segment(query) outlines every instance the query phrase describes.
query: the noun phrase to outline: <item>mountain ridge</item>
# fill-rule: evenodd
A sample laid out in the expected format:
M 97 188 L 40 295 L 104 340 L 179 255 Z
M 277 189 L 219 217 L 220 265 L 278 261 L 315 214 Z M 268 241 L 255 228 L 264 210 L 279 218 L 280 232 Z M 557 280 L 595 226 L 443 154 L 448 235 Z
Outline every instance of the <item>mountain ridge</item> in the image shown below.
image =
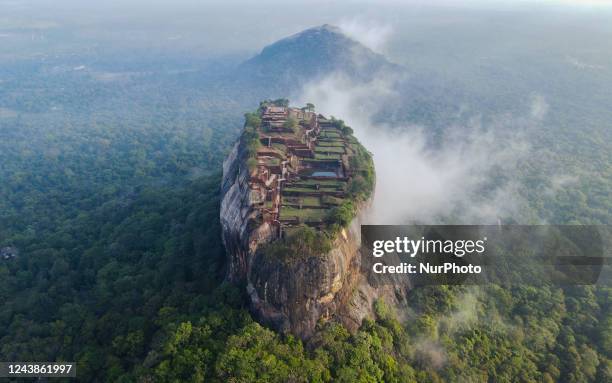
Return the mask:
M 260 53 L 245 61 L 236 68 L 234 77 L 252 84 L 266 84 L 274 88 L 286 89 L 335 72 L 340 72 L 355 80 L 369 81 L 382 71 L 395 71 L 401 69 L 399 65 L 389 62 L 387 58 L 344 34 L 338 27 L 329 24 L 325 24 L 320 26 L 312 27 L 281 39 L 264 47 Z

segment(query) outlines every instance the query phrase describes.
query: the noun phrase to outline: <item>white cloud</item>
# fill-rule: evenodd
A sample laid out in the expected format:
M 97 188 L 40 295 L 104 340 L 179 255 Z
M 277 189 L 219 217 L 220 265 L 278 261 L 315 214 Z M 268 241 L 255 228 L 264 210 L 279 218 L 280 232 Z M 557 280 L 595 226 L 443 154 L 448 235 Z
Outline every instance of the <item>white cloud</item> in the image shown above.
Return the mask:
M 413 222 L 429 224 L 444 222 L 471 224 L 496 223 L 499 217 L 516 215 L 523 205 L 519 193 L 520 185 L 511 179 L 492 182 L 494 175 L 514 172 L 519 162 L 527 154 L 528 146 L 522 136 L 520 126 L 526 121 L 506 116 L 493 127 L 482 127 L 477 118 L 470 125 L 448 129 L 438 147 L 429 145 L 425 128 L 416 126 L 390 126 L 373 122 L 373 117 L 389 99 L 395 96 L 393 85 L 396 79 L 379 75 L 370 83 L 353 83 L 341 74 L 335 74 L 305 87 L 302 93 L 296 100 L 301 103 L 313 102 L 321 113 L 344 119 L 355 131 L 356 136 L 373 154 L 377 175 L 377 179 L 373 210 L 370 224 L 399 224 Z
M 392 32 L 391 26 L 387 24 L 378 24 L 363 18 L 352 18 L 350 19 L 344 19 L 339 22 L 339 27 L 343 33 L 376 52 L 383 52 L 386 44 Z
M 532 95 L 531 112 L 531 116 L 537 120 L 543 120 L 548 112 L 549 106 L 544 96 L 538 94 Z

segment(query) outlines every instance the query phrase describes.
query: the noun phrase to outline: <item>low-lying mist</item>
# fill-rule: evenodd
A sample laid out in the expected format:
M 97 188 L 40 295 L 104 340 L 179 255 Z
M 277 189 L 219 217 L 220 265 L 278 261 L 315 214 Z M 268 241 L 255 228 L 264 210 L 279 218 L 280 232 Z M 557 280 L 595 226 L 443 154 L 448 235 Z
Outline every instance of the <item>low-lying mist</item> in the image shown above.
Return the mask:
M 407 123 L 402 125 L 375 122 L 375 118 L 387 101 L 396 96 L 395 87 L 399 82 L 397 77 L 381 75 L 369 83 L 356 83 L 341 73 L 336 73 L 306 86 L 298 97 L 293 97 L 300 103 L 313 102 L 320 113 L 340 117 L 355 130 L 355 134 L 373 154 L 377 175 L 377 182 L 370 224 L 442 223 L 457 224 L 494 224 L 505 218 L 518 219 L 525 204 L 519 193 L 520 185 L 512 175 L 529 153 L 528 135 L 530 125 L 542 118 L 546 112 L 545 101 L 541 96 L 534 97 L 534 110 L 525 111 L 525 116 L 499 115 L 493 123 L 484 125 L 480 115 L 474 115 L 464 126 L 449 126 L 433 144 L 428 126 L 418 126 Z

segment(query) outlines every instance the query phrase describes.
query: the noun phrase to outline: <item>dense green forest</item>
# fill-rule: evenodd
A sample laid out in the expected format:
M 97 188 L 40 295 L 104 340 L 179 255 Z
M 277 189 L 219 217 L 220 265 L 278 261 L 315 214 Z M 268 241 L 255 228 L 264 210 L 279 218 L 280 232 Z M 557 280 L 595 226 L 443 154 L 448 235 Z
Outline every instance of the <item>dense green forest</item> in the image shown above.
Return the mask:
M 24 255 L 11 262 L 2 262 L 2 332 L 2 354 L 5 359 L 77 360 L 82 381 L 229 381 L 360 381 L 419 382 L 454 381 L 609 381 L 612 367 L 609 356 L 612 339 L 612 321 L 609 314 L 612 290 L 590 286 L 565 288 L 433 287 L 415 289 L 410 304 L 414 311 L 407 320 L 400 322 L 396 313 L 379 301 L 376 321 L 366 321 L 358 333 L 351 335 L 339 325 L 327 324 L 316 338 L 306 345 L 289 336 L 280 336 L 252 321 L 238 287 L 222 284 L 223 252 L 218 221 L 218 175 L 192 181 L 177 190 L 168 188 L 142 188 L 129 204 L 118 201 L 105 204 L 90 213 L 80 215 L 56 233 L 52 233 L 21 249 Z
M 606 381 L 612 377 L 610 351 L 612 346 L 611 289 L 589 286 L 561 288 L 435 287 L 415 289 L 411 296 L 411 314 L 396 313 L 379 301 L 376 320 L 364 322 L 360 331 L 352 335 L 339 325 L 327 324 L 316 338 L 305 344 L 289 336 L 281 336 L 255 323 L 246 309 L 242 289 L 222 283 L 224 255 L 220 239 L 219 212 L 219 162 L 211 161 L 209 166 L 218 172 L 171 184 L 148 184 L 144 181 L 125 192 L 126 182 L 113 191 L 77 182 L 71 185 L 64 169 L 73 168 L 85 180 L 97 179 L 77 169 L 101 154 L 81 151 L 80 156 L 64 157 L 63 167 L 51 160 L 27 163 L 46 173 L 37 184 L 27 177 L 20 186 L 15 180 L 3 184 L 2 193 L 11 197 L 13 210 L 3 210 L 3 230 L 20 250 L 18 258 L 0 262 L 0 322 L 1 354 L 4 360 L 76 360 L 81 381 L 231 381 L 244 382 L 329 381 L 352 382 L 528 381 L 561 382 Z M 114 162 L 130 171 L 147 172 L 130 160 L 129 166 Z M 83 187 L 81 196 L 68 187 Z M 3 164 L 16 163 L 5 156 Z
M 0 360 L 75 360 L 80 381 L 123 382 L 443 382 L 604 382 L 612 380 L 612 288 L 599 286 L 547 287 L 478 287 L 442 286 L 413 289 L 408 312 L 399 312 L 378 301 L 375 318 L 366 321 L 355 335 L 335 323 L 324 325 L 318 335 L 307 343 L 274 332 L 256 323 L 248 312 L 242 287 L 224 284 L 225 262 L 219 223 L 219 186 L 222 159 L 240 131 L 242 112 L 255 108 L 257 100 L 278 95 L 261 95 L 249 89 L 228 90 L 199 73 L 163 74 L 140 70 L 148 60 L 133 58 L 131 65 L 111 68 L 99 58 L 91 63 L 104 68 L 84 73 L 72 69 L 76 64 L 50 60 L 38 65 L 26 60 L 3 64 L 0 70 L 0 247 L 13 246 L 19 250 L 17 257 L 0 260 Z M 571 112 L 563 110 L 535 135 L 534 148 L 540 155 L 525 162 L 520 174 L 533 215 L 552 223 L 610 223 L 611 198 L 610 133 L 607 110 L 582 125 L 563 118 Z M 398 111 L 392 117 L 424 123 L 447 120 L 437 108 L 449 99 L 438 98 L 427 105 L 431 110 Z M 561 163 L 564 170 L 576 169 L 581 177 L 549 195 L 551 173 Z

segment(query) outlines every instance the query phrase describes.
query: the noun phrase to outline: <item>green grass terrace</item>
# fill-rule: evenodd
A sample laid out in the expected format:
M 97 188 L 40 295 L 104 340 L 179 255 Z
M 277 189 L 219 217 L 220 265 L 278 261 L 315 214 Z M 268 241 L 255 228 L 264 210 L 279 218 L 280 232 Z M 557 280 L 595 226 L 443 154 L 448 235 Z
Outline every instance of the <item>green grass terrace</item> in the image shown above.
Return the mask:
M 318 223 L 322 222 L 325 218 L 327 214 L 327 209 L 320 209 L 304 208 L 300 209 L 289 206 L 282 206 L 280 213 L 280 220 L 282 221 L 298 219 L 300 222 L 309 223 Z

